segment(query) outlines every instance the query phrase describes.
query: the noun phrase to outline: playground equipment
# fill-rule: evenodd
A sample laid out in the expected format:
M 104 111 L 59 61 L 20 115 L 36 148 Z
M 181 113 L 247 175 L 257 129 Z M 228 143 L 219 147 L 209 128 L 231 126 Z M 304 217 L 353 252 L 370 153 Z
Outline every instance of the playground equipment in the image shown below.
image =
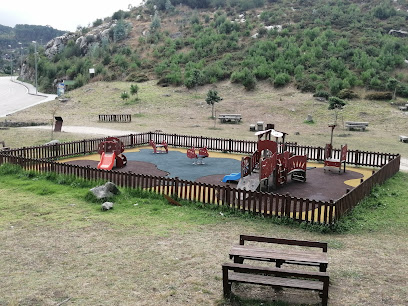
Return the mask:
M 239 172 L 237 173 L 232 173 L 228 175 L 225 175 L 223 179 L 222 178 L 222 182 L 226 183 L 227 182 L 234 181 L 238 181 L 241 177 L 241 173 Z
M 324 171 L 333 169 L 337 170 L 339 174 L 341 173 L 341 169 L 343 164 L 343 172 L 345 172 L 346 165 L 345 165 L 347 157 L 347 145 L 341 146 L 340 158 L 335 158 L 331 155 L 333 155 L 332 147 L 333 139 L 333 134 L 334 128 L 337 126 L 334 124 L 328 125 L 331 129 L 331 140 L 330 144 L 326 144 L 325 149 Z
M 279 132 L 272 129 L 256 132 L 255 134 L 258 138 L 257 150 L 251 156 L 243 157 L 241 161 L 241 178 L 238 183 L 238 188 L 254 191 L 259 187 L 262 189 L 271 187 L 275 189 L 280 187 L 287 183 L 287 176 L 291 175 L 291 180 L 294 181 L 306 182 L 306 172 L 307 156 L 293 155 L 288 151 L 286 151 L 286 146 L 284 140 L 286 133 Z M 278 138 L 282 138 L 282 143 L 278 145 Z M 276 137 L 275 141 L 271 140 L 271 136 Z M 261 140 L 264 135 L 266 140 Z
M 155 154 L 168 153 L 168 145 L 166 141 L 164 139 L 161 144 L 157 144 L 152 140 L 150 140 L 150 145 L 151 145 L 153 149 L 153 153 Z
M 195 148 L 193 147 L 187 150 L 187 157 L 191 159 L 195 159 L 196 160 L 192 163 L 195 164 L 200 165 L 204 164 L 203 159 L 207 157 L 209 157 L 209 155 L 208 151 L 206 147 L 198 149 L 198 153 L 197 155 Z
M 121 168 L 125 166 L 127 162 L 127 158 L 121 153 L 124 151 L 124 145 L 118 138 L 112 137 L 107 137 L 106 140 L 100 143 L 98 148 L 98 152 L 101 156 L 101 159 L 97 167 L 98 169 L 107 170 L 111 170 L 115 165 L 117 168 Z
M 347 145 L 341 146 L 341 149 L 340 158 L 332 158 L 332 149 L 331 144 L 326 144 L 325 150 L 324 171 L 333 169 L 333 168 L 337 170 L 339 174 L 341 173 L 341 169 L 343 164 L 343 172 L 344 174 L 346 168 L 347 150 Z

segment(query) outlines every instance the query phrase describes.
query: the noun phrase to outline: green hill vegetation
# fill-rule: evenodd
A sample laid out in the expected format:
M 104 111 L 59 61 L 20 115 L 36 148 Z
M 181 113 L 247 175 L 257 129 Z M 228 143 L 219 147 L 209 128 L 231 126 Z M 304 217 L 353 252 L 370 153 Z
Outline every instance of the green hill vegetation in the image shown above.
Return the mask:
M 39 43 L 45 43 L 57 36 L 61 35 L 65 32 L 53 28 L 49 26 L 44 26 L 21 24 L 17 24 L 14 28 L 2 25 L 0 25 L 0 72 L 10 74 L 11 65 L 10 61 L 13 60 L 13 66 L 16 67 L 20 64 L 20 56 L 23 56 L 28 52 L 24 50 L 32 44 L 32 41 L 36 41 Z
M 192 87 L 226 80 L 241 84 L 248 90 L 254 89 L 260 80 L 267 80 L 271 86 L 280 87 L 292 83 L 301 91 L 315 92 L 322 91 L 341 96 L 343 91 L 359 87 L 381 91 L 391 91 L 402 97 L 408 97 L 408 75 L 406 70 L 408 55 L 408 37 L 402 30 L 406 29 L 408 4 L 404 1 L 387 1 L 303 0 L 289 1 L 285 0 L 267 1 L 260 0 L 200 1 L 148 0 L 144 6 L 133 8 L 128 12 L 120 11 L 114 13 L 111 19 L 120 19 L 111 31 L 109 40 L 95 45 L 84 56 L 77 44 L 72 39 L 61 53 L 50 59 L 42 55 L 39 66 L 40 86 L 45 90 L 54 91 L 52 84 L 55 79 L 62 78 L 75 80 L 77 87 L 96 80 L 121 80 L 137 82 L 149 79 L 158 79 L 159 84 Z M 34 58 L 32 49 L 28 64 L 34 68 Z M 91 79 L 87 70 L 95 67 L 95 74 Z M 83 28 L 81 35 L 85 35 L 92 28 Z M 93 26 L 99 25 L 104 21 L 98 19 Z

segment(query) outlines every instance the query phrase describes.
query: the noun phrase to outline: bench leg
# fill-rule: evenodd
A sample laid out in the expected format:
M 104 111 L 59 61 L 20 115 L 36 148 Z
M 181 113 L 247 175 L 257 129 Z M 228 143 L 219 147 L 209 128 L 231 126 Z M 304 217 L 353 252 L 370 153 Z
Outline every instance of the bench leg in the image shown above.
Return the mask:
M 229 298 L 231 294 L 231 284 L 228 280 L 228 269 L 226 267 L 222 267 L 223 277 L 223 291 L 224 297 Z
M 322 297 L 322 304 L 323 306 L 327 306 L 328 304 L 328 295 L 329 285 L 329 281 L 327 278 L 326 282 L 325 280 L 323 286 L 323 290 L 320 294 L 321 299 Z

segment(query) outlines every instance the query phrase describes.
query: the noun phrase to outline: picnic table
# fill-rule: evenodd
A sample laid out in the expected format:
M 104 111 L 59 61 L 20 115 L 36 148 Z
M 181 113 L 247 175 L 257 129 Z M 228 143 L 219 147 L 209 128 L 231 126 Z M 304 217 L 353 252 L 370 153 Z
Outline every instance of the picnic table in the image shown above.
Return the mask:
M 402 111 L 408 111 L 408 103 L 406 104 L 404 105 L 406 106 L 399 106 L 399 109 Z
M 230 297 L 231 293 L 231 287 L 233 283 L 242 283 L 271 286 L 276 289 L 281 288 L 290 288 L 317 291 L 322 299 L 322 305 L 328 305 L 329 275 L 326 271 L 328 265 L 327 254 L 327 243 L 318 242 L 254 236 L 244 235 L 240 235 L 240 244 L 232 247 L 229 254 L 230 258 L 234 260 L 234 263 L 225 263 L 222 265 L 223 279 L 223 289 L 225 297 Z M 320 271 L 313 271 L 281 268 L 281 264 L 291 264 L 313 266 L 318 266 Z M 271 248 L 249 245 L 245 245 L 245 241 L 250 241 L 289 246 L 289 248 Z M 276 267 L 250 265 L 244 264 L 244 260 L 275 262 Z M 297 247 L 321 248 L 323 252 L 310 252 L 298 249 Z
M 363 131 L 367 128 L 369 123 L 367 122 L 359 122 L 347 121 L 345 122 L 345 126 L 348 130 L 352 130 L 359 129 Z
M 231 122 L 232 123 L 238 123 L 240 122 L 242 118 L 241 114 L 219 114 L 218 119 L 223 123 Z
M 399 138 L 400 138 L 400 142 L 404 142 L 404 143 L 408 142 L 408 136 L 406 136 L 400 135 Z

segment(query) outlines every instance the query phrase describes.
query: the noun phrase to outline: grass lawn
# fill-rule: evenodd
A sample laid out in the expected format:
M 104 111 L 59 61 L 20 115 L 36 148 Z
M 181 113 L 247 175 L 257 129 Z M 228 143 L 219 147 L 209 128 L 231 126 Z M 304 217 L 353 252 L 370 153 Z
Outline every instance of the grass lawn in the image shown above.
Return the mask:
M 379 187 L 336 227 L 336 232 L 322 234 L 325 228 L 305 226 L 233 213 L 186 203 L 181 207 L 171 206 L 159 196 L 148 195 L 144 192 L 124 190 L 114 199 L 115 209 L 104 212 L 88 197 L 89 183 L 59 176 L 39 177 L 35 174 L 0 168 L 0 305 L 259 305 L 318 304 L 320 300 L 316 293 L 286 290 L 279 293 L 267 288 L 241 286 L 232 288 L 236 295 L 230 303 L 222 298 L 221 264 L 227 260 L 230 245 L 238 243 L 239 233 L 286 238 L 325 241 L 329 243 L 330 305 L 408 305 L 408 245 L 408 174 L 400 173 Z M 120 93 L 130 88 L 130 82 L 95 82 L 68 93 L 68 102 L 53 101 L 35 106 L 6 117 L 8 121 L 52 123 L 54 114 L 63 117 L 65 125 L 91 126 L 143 132 L 158 130 L 171 133 L 238 139 L 256 140 L 248 125 L 259 122 L 274 123 L 276 129 L 289 133 L 286 141 L 295 141 L 302 145 L 323 146 L 330 141 L 330 129 L 326 126 L 333 121 L 333 113 L 327 109 L 327 103 L 317 101 L 308 93 L 300 93 L 292 87 L 276 89 L 259 81 L 256 91 L 248 92 L 240 86 L 226 82 L 200 87 L 197 92 L 179 88 L 156 86 L 155 80 L 138 84 L 140 102 L 120 101 Z M 400 111 L 388 102 L 357 99 L 349 102 L 341 113 L 334 135 L 334 148 L 347 143 L 350 150 L 398 153 L 408 158 L 407 144 L 397 141 L 408 129 L 407 113 Z M 69 141 L 95 137 L 84 133 L 73 134 L 21 128 L 12 128 L 1 131 L 1 139 L 10 147 L 41 145 L 53 139 Z M 215 106 L 217 113 L 242 113 L 242 124 L 222 124 L 210 118 L 212 108 L 205 103 L 206 92 L 214 86 L 223 100 Z M 98 114 L 132 114 L 132 123 L 98 123 Z M 342 121 L 368 121 L 369 126 L 366 132 L 348 131 L 342 127 Z M 314 124 L 305 124 L 308 113 L 313 116 Z M 362 98 L 366 92 L 358 92 Z
M 230 303 L 222 298 L 221 264 L 228 260 L 229 247 L 237 242 L 240 233 L 288 238 L 324 241 L 329 242 L 330 305 L 405 305 L 408 301 L 407 277 L 408 264 L 407 228 L 408 174 L 400 173 L 373 192 L 352 214 L 343 220 L 335 233 L 322 234 L 319 227 L 307 228 L 294 224 L 286 224 L 191 203 L 183 203 L 182 207 L 171 206 L 159 196 L 149 194 L 140 190 L 121 190 L 121 194 L 113 199 L 116 208 L 105 212 L 100 210 L 100 205 L 89 196 L 88 190 L 96 184 L 57 175 L 40 176 L 4 165 L 0 167 L 0 275 L 2 282 L 0 289 L 0 305 L 122 305 L 266 305 L 319 304 L 318 293 L 290 290 L 276 293 L 268 287 L 241 286 L 232 288 L 236 295 Z

